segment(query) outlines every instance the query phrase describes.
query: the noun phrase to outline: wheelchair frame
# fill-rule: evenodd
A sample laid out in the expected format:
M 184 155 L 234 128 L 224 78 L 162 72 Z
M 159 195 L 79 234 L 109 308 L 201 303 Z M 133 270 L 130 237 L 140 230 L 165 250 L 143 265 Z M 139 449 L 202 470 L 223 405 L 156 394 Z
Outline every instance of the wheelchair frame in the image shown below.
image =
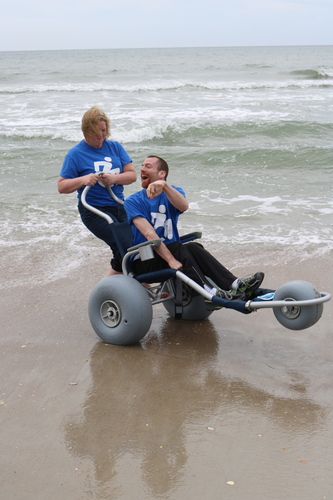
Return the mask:
M 88 311 L 91 324 L 95 332 L 104 342 L 117 345 L 128 345 L 137 343 L 148 333 L 152 319 L 152 306 L 161 302 L 170 315 L 176 319 L 195 320 L 205 320 L 215 309 L 228 308 L 246 314 L 264 308 L 272 308 L 276 319 L 286 328 L 296 330 L 308 329 L 319 320 L 323 311 L 323 304 L 332 298 L 328 292 L 320 292 L 309 282 L 300 280 L 287 283 L 277 290 L 259 288 L 248 301 L 229 300 L 213 295 L 180 271 L 171 268 L 135 276 L 131 268 L 131 262 L 134 257 L 146 260 L 154 258 L 154 249 L 162 243 L 160 239 L 151 240 L 125 249 L 116 227 L 123 228 L 125 223 L 115 224 L 110 216 L 87 203 L 86 196 L 91 186 L 85 186 L 81 196 L 81 202 L 85 207 L 103 218 L 111 225 L 116 242 L 123 258 L 122 263 L 123 275 L 115 275 L 104 278 L 95 286 L 89 298 Z M 194 232 L 180 237 L 182 244 L 201 237 L 201 232 Z M 117 203 L 123 204 L 122 200 L 115 196 L 110 186 L 106 186 L 109 193 Z

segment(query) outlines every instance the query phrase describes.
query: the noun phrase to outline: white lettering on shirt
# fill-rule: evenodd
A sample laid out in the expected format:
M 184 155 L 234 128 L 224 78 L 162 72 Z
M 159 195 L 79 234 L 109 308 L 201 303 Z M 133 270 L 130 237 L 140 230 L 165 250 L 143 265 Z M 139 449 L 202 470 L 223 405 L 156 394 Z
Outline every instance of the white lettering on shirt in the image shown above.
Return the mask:
M 173 235 L 172 219 L 167 219 L 165 214 L 166 210 L 166 209 L 165 205 L 161 204 L 158 208 L 158 212 L 156 213 L 151 212 L 151 222 L 155 230 L 156 230 L 161 227 L 165 228 L 164 229 L 164 238 L 161 239 L 172 239 Z
M 98 161 L 94 162 L 94 166 L 96 174 L 97 173 L 101 173 L 99 172 L 116 174 L 120 173 L 120 168 L 112 168 L 112 158 L 110 157 L 104 157 L 104 161 Z M 102 181 L 98 181 L 101 186 L 105 187 Z

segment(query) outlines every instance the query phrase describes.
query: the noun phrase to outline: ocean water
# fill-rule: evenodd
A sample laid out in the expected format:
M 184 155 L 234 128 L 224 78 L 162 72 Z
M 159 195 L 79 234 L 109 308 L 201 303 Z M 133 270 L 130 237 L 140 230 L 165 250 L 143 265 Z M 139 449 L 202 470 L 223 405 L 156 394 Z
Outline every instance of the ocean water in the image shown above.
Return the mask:
M 203 231 L 203 241 L 210 250 L 234 249 L 235 265 L 258 249 L 269 252 L 272 248 L 280 250 L 282 259 L 287 260 L 296 256 L 301 259 L 326 254 L 333 249 L 333 146 L 333 46 L 251 47 L 108 50 L 0 52 L 0 139 L 1 143 L 0 186 L 0 264 L 10 277 L 3 287 L 28 282 L 48 282 L 76 271 L 88 253 L 93 253 L 98 260 L 105 259 L 105 269 L 110 257 L 108 249 L 83 227 L 76 209 L 76 195 L 59 195 L 55 186 L 65 153 L 82 138 L 80 123 L 83 113 L 92 105 L 100 105 L 112 119 L 112 138 L 121 142 L 130 154 L 138 171 L 143 159 L 151 153 L 163 156 L 171 166 L 170 182 L 183 187 L 190 202 L 190 210 L 181 217 L 181 232 L 197 229 Z M 37 277 L 28 270 L 32 261 L 38 264 L 40 272 Z M 126 196 L 140 188 L 138 181 L 125 189 Z

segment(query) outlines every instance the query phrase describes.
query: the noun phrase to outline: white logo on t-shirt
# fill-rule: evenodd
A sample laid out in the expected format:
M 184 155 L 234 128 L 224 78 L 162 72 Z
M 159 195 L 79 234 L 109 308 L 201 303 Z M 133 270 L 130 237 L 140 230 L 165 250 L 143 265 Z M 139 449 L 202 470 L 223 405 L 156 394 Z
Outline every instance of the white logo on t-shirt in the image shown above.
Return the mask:
M 98 161 L 94 162 L 94 166 L 96 173 L 100 173 L 101 172 L 106 173 L 110 173 L 115 174 L 120 173 L 120 168 L 112 168 L 112 158 L 110 157 L 104 157 L 104 161 Z M 102 181 L 98 181 L 101 186 L 105 187 Z
M 158 212 L 156 213 L 151 212 L 152 222 L 153 226 L 155 230 L 161 227 L 165 228 L 164 229 L 164 238 L 162 239 L 172 239 L 173 235 L 172 221 L 171 219 L 167 219 L 166 214 L 165 216 L 166 208 L 163 204 L 158 207 Z

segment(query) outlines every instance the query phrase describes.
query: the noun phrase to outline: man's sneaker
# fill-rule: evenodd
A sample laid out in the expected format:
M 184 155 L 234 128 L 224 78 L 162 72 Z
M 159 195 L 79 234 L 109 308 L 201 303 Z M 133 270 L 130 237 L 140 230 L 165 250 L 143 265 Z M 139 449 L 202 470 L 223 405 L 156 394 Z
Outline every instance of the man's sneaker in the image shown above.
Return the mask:
M 222 289 L 217 289 L 215 295 L 224 299 L 231 300 L 235 299 L 234 298 L 233 294 L 231 290 L 227 291 Z
M 264 278 L 264 272 L 259 272 L 239 279 L 237 289 L 233 290 L 229 290 L 217 289 L 216 293 L 215 295 L 228 300 L 239 300 L 246 301 L 260 286 Z
M 246 301 L 246 293 L 238 290 L 228 290 L 228 291 L 221 289 L 217 289 L 216 293 L 215 295 L 224 299 L 231 300 L 242 300 Z
M 262 272 L 258 272 L 251 275 L 249 275 L 238 280 L 237 289 L 235 290 L 235 294 L 241 294 L 245 295 L 245 299 L 251 296 L 260 286 L 264 278 L 264 273 Z

